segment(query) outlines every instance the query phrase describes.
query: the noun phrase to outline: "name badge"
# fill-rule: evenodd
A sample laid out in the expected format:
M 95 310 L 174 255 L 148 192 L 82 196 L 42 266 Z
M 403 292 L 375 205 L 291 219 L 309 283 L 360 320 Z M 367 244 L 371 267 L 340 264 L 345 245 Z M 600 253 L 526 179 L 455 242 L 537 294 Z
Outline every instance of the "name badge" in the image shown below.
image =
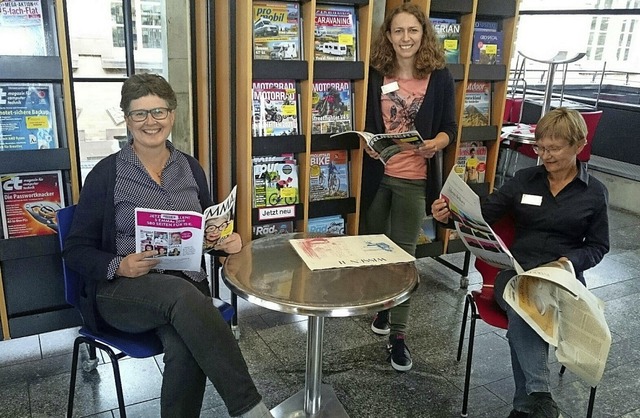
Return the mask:
M 399 86 L 397 82 L 398 81 L 393 81 L 393 82 L 386 84 L 381 87 L 382 94 L 386 94 L 399 90 Z
M 541 206 L 542 200 L 542 196 L 523 194 L 522 196 L 521 203 L 523 204 L 537 206 Z

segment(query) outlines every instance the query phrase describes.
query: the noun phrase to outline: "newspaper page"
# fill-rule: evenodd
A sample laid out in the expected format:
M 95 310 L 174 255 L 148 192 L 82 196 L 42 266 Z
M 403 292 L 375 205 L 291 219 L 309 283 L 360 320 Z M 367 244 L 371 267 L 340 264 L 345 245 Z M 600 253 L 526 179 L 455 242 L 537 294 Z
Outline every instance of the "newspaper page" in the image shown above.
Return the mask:
M 199 271 L 201 266 L 203 239 L 203 215 L 197 212 L 181 211 L 168 211 L 140 208 L 135 208 L 136 252 L 155 250 L 157 254 L 153 257 L 160 258 L 160 263 L 154 268 L 165 270 L 178 270 Z
M 370 148 L 379 154 L 379 158 L 385 166 L 390 158 L 400 152 L 407 150 L 412 150 L 417 148 L 425 142 L 418 131 L 413 130 L 402 133 L 392 133 L 374 134 L 363 131 L 347 131 L 331 135 L 331 138 L 343 135 L 357 135 L 363 138 Z
M 604 303 L 594 295 L 576 279 L 573 267 L 569 261 L 555 261 L 530 270 L 511 279 L 504 290 L 504 299 L 544 340 L 555 347 L 558 361 L 590 385 L 595 387 L 602 378 L 611 343 L 611 336 L 604 314 Z
M 409 262 L 414 262 L 415 258 L 406 252 L 383 234 L 376 235 L 345 236 L 331 237 L 314 237 L 299 239 L 293 239 L 289 241 L 295 250 L 307 265 L 310 270 L 317 270 L 348 267 L 357 267 Z
M 219 244 L 230 235 L 231 235 L 234 229 L 235 207 L 236 200 L 237 186 L 234 186 L 230 193 L 224 201 L 218 204 L 211 206 L 204 211 L 204 217 L 205 221 L 204 228 L 204 237 L 203 248 L 205 251 L 214 249 Z
M 524 272 L 502 241 L 482 218 L 479 196 L 452 170 L 442 189 L 441 195 L 448 203 L 459 235 L 470 252 L 487 263 L 502 269 L 513 269 L 518 273 L 508 283 L 503 295 L 505 300 L 543 339 L 556 348 L 556 356 L 561 363 L 592 386 L 596 386 L 602 376 L 611 343 L 611 336 L 604 315 L 604 304 L 576 279 L 575 272 L 570 262 L 552 262 Z
M 459 236 L 469 251 L 492 266 L 502 269 L 513 269 L 520 274 L 524 271 L 512 255 L 509 250 L 500 238 L 486 222 L 482 216 L 479 197 L 456 173 L 454 166 L 441 190 L 441 197 L 447 201 L 450 211 L 454 219 L 455 226 Z

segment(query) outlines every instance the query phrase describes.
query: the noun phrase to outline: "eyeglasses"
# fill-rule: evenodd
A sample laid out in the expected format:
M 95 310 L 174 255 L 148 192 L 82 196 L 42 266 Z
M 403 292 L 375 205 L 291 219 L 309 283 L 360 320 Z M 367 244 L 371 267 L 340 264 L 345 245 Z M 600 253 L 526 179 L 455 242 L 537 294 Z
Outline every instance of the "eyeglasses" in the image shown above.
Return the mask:
M 229 225 L 229 221 L 227 221 L 219 225 L 210 225 L 205 228 L 205 232 L 212 232 L 216 230 L 220 232 L 224 231 L 225 228 Z
M 570 145 L 566 145 L 562 147 L 544 147 L 536 145 L 532 145 L 532 148 L 535 153 L 540 156 L 544 155 L 545 152 L 547 152 L 551 155 L 556 155 L 569 146 Z
M 167 119 L 168 114 L 173 110 L 165 107 L 157 107 L 159 108 L 149 109 L 150 110 L 142 109 L 134 110 L 130 111 L 127 115 L 132 121 L 138 122 L 142 122 L 146 120 L 149 114 L 156 120 L 162 120 Z

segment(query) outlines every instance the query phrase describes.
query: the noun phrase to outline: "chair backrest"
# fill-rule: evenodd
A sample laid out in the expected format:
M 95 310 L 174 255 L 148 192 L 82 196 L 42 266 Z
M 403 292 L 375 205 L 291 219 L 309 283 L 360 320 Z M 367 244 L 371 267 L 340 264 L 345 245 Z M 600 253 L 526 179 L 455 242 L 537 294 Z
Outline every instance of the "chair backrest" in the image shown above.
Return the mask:
M 499 236 L 508 248 L 512 243 L 515 235 L 515 231 L 513 218 L 510 214 L 505 216 L 493 224 L 491 227 L 495 234 Z M 474 265 L 483 278 L 483 286 L 493 286 L 496 277 L 500 269 L 490 265 L 479 259 L 477 257 Z
M 589 162 L 591 154 L 592 144 L 595 134 L 598 125 L 601 119 L 603 113 L 602 109 L 598 111 L 586 112 L 580 112 L 587 126 L 588 133 L 586 139 L 586 144 L 582 151 L 577 155 L 577 160 L 584 162 Z
M 67 267 L 63 258 L 63 270 L 65 289 L 65 299 L 71 306 L 78 307 L 80 289 L 82 284 L 80 275 Z M 70 230 L 76 206 L 72 205 L 61 209 L 57 211 L 58 236 L 61 252 L 64 248 L 64 242 Z

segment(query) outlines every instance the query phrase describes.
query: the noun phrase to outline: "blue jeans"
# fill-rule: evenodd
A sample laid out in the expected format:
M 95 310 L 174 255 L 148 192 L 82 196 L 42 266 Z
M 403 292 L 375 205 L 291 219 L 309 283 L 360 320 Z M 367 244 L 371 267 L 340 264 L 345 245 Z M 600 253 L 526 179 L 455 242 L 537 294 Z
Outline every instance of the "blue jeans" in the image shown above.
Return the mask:
M 366 214 L 366 233 L 373 234 L 385 234 L 395 243 L 411 255 L 415 255 L 419 233 L 425 213 L 426 197 L 426 180 L 408 180 L 396 178 L 385 175 L 382 180 L 375 196 Z M 389 320 L 391 335 L 402 334 L 406 333 L 409 314 L 410 298 L 390 310 Z
M 135 333 L 155 329 L 164 347 L 164 369 L 161 396 L 161 417 L 199 417 L 207 378 L 209 378 L 225 403 L 231 416 L 237 416 L 248 411 L 261 401 L 261 396 L 257 392 L 237 343 L 229 327 L 213 304 L 206 281 L 196 283 L 182 274 L 176 275 L 150 273 L 137 278 L 116 278 L 110 281 L 98 282 L 96 300 L 100 315 L 108 324 L 123 331 Z
M 517 273 L 511 270 L 505 270 L 500 272 L 496 278 L 494 286 L 494 298 L 501 308 L 507 312 L 508 324 L 507 336 L 511 351 L 511 360 L 515 386 L 515 392 L 513 402 L 513 408 L 519 411 L 528 412 L 532 406 L 532 400 L 531 393 L 538 392 L 550 392 L 550 374 L 548 365 L 549 345 L 505 302 L 502 295 L 507 283 Z

